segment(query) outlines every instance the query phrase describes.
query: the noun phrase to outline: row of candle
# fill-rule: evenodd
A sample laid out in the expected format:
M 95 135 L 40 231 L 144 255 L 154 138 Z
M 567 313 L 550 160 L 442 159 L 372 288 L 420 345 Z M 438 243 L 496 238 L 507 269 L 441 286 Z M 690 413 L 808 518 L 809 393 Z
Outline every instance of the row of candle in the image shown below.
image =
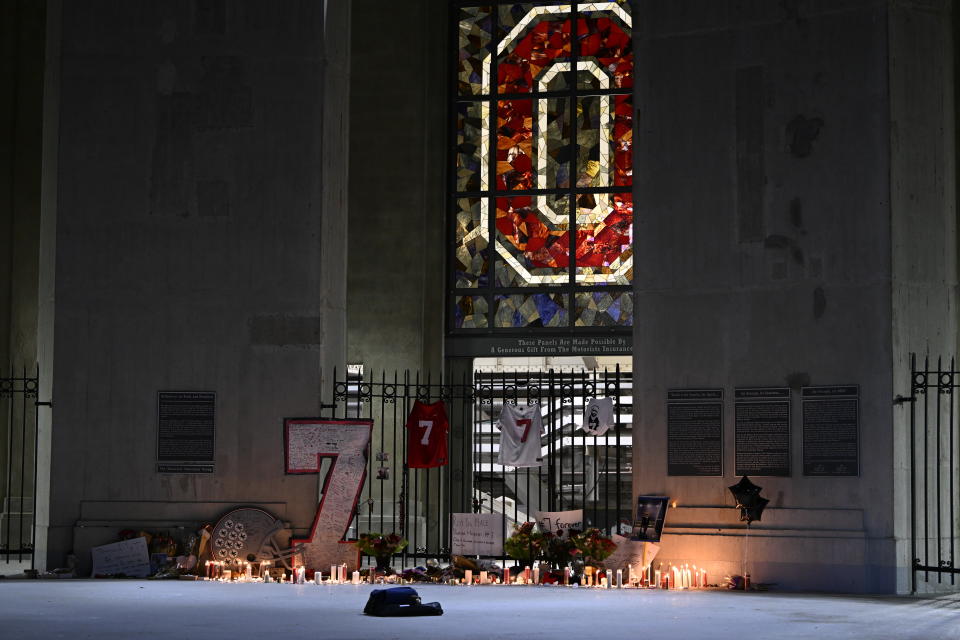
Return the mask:
M 699 589 L 707 586 L 707 571 L 688 564 L 678 565 L 669 564 L 665 572 L 661 563 L 651 574 L 650 567 L 645 567 L 639 571 L 628 565 L 625 574 L 622 569 L 612 570 L 599 570 L 596 575 L 586 573 L 580 577 L 579 586 L 588 587 L 615 588 L 633 587 L 641 588 L 682 589 Z M 260 562 L 255 576 L 252 562 L 236 562 L 206 561 L 205 566 L 207 580 L 261 582 L 273 582 L 270 573 L 271 561 Z M 511 568 L 504 568 L 501 579 L 484 570 L 479 571 L 475 578 L 473 570 L 465 569 L 462 583 L 468 585 L 504 584 L 535 585 L 541 584 L 540 566 L 521 569 L 516 576 L 511 576 Z M 329 578 L 324 581 L 322 571 L 314 572 L 313 580 L 315 584 L 361 584 L 360 572 L 355 570 L 348 578 L 347 564 L 331 565 Z M 306 584 L 306 567 L 300 566 L 294 569 L 290 581 L 297 584 Z M 563 570 L 562 585 L 571 586 L 571 569 L 566 566 Z M 372 570 L 369 575 L 371 583 L 376 577 Z M 284 575 L 279 582 L 287 581 Z M 451 581 L 460 584 L 459 580 Z
M 698 570 L 695 564 L 691 568 L 689 564 L 678 565 L 668 564 L 667 570 L 663 572 L 662 563 L 660 563 L 654 573 L 654 584 L 663 589 L 698 589 L 707 587 L 707 576 L 706 569 L 702 568 Z

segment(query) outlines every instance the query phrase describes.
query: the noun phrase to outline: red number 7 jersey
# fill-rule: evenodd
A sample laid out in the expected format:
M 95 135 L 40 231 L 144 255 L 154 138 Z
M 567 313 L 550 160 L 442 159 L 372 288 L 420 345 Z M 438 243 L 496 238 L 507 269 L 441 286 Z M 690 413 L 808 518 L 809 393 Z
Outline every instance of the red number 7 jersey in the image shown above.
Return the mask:
M 444 466 L 448 461 L 448 454 L 447 433 L 449 428 L 444 403 L 440 401 L 430 404 L 424 404 L 417 400 L 414 404 L 406 422 L 407 436 L 407 467 L 412 468 L 428 468 Z

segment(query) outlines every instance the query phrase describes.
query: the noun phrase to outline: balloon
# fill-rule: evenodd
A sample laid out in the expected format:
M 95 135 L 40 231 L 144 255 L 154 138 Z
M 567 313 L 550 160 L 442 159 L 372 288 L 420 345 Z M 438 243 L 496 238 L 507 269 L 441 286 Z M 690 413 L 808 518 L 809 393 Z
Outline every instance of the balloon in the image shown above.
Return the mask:
M 761 519 L 762 513 L 769 501 L 759 495 L 763 488 L 752 483 L 746 475 L 737 483 L 728 487 L 736 501 L 736 506 L 740 511 L 740 521 L 746 521 L 749 525 L 752 521 Z

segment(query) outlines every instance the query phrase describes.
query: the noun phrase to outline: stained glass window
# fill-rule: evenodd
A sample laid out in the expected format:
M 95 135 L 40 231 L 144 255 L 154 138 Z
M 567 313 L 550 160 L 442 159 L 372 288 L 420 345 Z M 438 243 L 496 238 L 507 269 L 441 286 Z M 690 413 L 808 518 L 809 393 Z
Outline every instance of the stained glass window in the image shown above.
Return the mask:
M 574 331 L 626 328 L 632 325 L 632 281 L 633 199 L 632 195 L 633 87 L 632 17 L 629 0 L 603 2 L 544 3 L 480 2 L 452 10 L 458 33 L 451 124 L 456 147 L 452 154 L 451 211 L 453 248 L 450 305 L 451 330 L 456 333 L 509 331 L 534 327 Z

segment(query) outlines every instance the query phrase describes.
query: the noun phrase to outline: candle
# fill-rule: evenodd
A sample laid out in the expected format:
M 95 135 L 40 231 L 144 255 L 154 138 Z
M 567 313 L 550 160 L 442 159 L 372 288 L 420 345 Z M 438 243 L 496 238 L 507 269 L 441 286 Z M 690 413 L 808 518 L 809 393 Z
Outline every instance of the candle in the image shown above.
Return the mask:
M 510 584 L 510 569 L 508 568 L 504 568 L 503 573 L 503 584 Z
M 526 566 L 523 572 L 523 583 L 526 584 L 530 582 L 531 578 L 531 570 L 529 566 Z
M 351 583 L 355 585 L 361 584 L 360 583 L 360 571 L 356 570 L 352 572 L 352 578 Z
M 331 583 L 335 583 L 337 581 L 338 569 L 337 565 L 331 565 L 330 570 L 330 581 Z
M 252 581 L 253 577 L 252 572 L 252 564 L 249 562 L 247 562 L 245 568 L 245 579 L 249 581 Z
M 570 571 L 571 571 L 569 567 L 564 567 L 563 572 L 563 582 L 564 586 L 569 586 Z
M 580 586 L 586 586 L 586 577 L 585 575 L 581 575 L 580 584 Z
M 654 576 L 655 588 L 661 588 L 661 578 L 662 580 L 661 572 L 662 562 L 655 571 Z
M 472 585 L 473 581 L 473 571 L 467 568 L 464 573 L 464 583 L 468 585 Z
M 703 588 L 707 588 L 707 576 L 705 568 L 701 568 L 701 579 L 700 581 Z
M 487 584 L 488 578 L 488 572 L 486 571 L 481 570 L 479 576 L 479 582 L 482 586 L 483 585 Z
M 536 565 L 533 569 L 533 583 L 535 584 L 539 584 L 539 565 Z
M 314 584 L 319 586 L 322 582 L 322 572 L 318 570 L 319 571 L 315 571 L 314 576 Z
M 616 574 L 617 584 L 616 583 L 617 588 L 622 589 L 623 587 L 623 573 L 621 569 L 618 569 Z
M 607 578 L 604 576 L 599 579 L 599 586 L 602 588 L 607 588 L 608 584 Z
M 224 581 L 230 581 L 232 577 L 232 571 L 228 569 L 224 569 L 222 573 Z

